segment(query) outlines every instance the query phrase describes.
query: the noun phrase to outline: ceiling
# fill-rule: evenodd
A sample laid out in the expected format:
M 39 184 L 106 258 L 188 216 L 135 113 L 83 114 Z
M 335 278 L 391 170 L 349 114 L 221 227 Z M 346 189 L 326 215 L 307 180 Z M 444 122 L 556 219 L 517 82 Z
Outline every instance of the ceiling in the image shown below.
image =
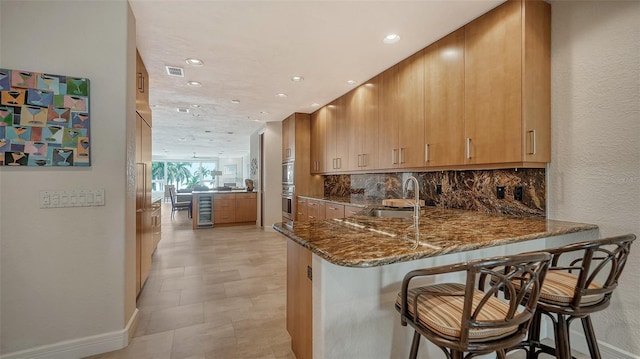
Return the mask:
M 311 104 L 324 105 L 504 1 L 502 0 L 449 1 L 247 1 L 129 0 L 136 20 L 137 46 L 149 74 L 149 90 L 153 121 L 153 159 L 226 158 L 241 157 L 248 154 L 250 135 L 270 121 L 280 121 L 295 112 L 310 113 L 318 109 Z M 167 76 L 165 65 L 184 68 L 184 77 Z M 393 44 L 382 43 L 388 33 L 397 33 L 401 40 Z M 203 60 L 204 66 L 197 67 L 185 64 L 187 57 Z M 187 85 L 187 81 L 199 81 L 203 86 L 194 87 Z M 301 76 L 305 79 L 297 83 L 291 80 L 291 76 Z M 188 109 L 189 113 L 178 112 L 177 108 Z M 286 93 L 288 97 L 278 97 L 277 93 Z M 355 80 L 357 84 L 348 84 L 347 80 Z

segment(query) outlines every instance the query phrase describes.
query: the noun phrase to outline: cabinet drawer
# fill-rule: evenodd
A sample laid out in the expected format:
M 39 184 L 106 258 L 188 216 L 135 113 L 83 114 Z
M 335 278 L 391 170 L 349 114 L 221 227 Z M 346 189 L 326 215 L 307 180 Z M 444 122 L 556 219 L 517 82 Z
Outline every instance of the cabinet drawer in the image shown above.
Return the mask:
M 345 205 L 345 207 L 344 211 L 345 217 L 352 217 L 358 213 L 359 212 L 363 210 L 363 208 L 362 207 L 352 206 Z
M 232 200 L 236 198 L 236 194 L 231 193 L 225 194 L 221 194 L 218 193 L 214 194 L 214 201 L 223 200 Z
M 257 194 L 255 193 L 237 193 L 236 195 L 235 193 L 236 199 L 257 199 Z
M 325 219 L 340 218 L 344 218 L 345 216 L 345 206 L 340 204 L 330 203 L 326 203 L 325 206 Z

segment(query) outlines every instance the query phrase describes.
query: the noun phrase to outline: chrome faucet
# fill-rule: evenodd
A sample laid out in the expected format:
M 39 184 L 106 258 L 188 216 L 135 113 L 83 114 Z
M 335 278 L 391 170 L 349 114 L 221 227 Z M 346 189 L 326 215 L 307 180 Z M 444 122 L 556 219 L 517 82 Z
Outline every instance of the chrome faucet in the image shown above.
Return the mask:
M 417 221 L 420 215 L 420 207 L 419 198 L 420 192 L 419 183 L 417 179 L 413 176 L 411 176 L 404 182 L 403 189 L 403 198 L 407 199 L 407 194 L 408 184 L 411 180 L 414 184 L 414 215 L 413 217 L 415 221 Z

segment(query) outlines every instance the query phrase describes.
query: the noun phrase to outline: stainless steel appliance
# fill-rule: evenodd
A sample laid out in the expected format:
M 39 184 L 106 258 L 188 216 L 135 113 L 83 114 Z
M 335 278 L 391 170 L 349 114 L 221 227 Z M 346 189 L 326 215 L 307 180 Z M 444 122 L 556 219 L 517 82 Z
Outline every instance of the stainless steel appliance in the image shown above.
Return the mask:
M 283 222 L 286 220 L 290 221 L 294 221 L 294 185 L 283 185 L 282 200 L 282 212 Z
M 287 162 L 283 162 L 282 167 L 282 180 L 283 184 L 292 185 L 294 184 L 294 163 L 293 161 L 289 161 Z

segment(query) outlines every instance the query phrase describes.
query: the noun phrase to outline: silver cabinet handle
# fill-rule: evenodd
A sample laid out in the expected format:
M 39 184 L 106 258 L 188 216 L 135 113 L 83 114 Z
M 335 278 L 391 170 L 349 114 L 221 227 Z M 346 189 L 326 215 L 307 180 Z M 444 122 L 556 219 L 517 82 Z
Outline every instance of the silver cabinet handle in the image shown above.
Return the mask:
M 367 154 L 362 154 L 362 167 L 366 167 L 367 166 L 366 155 Z
M 429 162 L 429 144 L 425 144 L 425 162 Z
M 529 131 L 528 132 L 529 136 L 529 140 L 531 144 L 531 151 L 527 153 L 530 155 L 535 155 L 536 153 L 536 130 L 531 130 Z
M 405 163 L 404 156 L 404 148 L 400 148 L 400 154 L 399 163 L 401 164 Z
M 471 138 L 466 138 L 466 157 L 467 159 L 471 159 L 471 147 L 470 149 L 471 143 Z
M 398 162 L 396 160 L 396 155 L 397 149 L 393 149 L 392 152 L 392 164 L 397 164 Z

